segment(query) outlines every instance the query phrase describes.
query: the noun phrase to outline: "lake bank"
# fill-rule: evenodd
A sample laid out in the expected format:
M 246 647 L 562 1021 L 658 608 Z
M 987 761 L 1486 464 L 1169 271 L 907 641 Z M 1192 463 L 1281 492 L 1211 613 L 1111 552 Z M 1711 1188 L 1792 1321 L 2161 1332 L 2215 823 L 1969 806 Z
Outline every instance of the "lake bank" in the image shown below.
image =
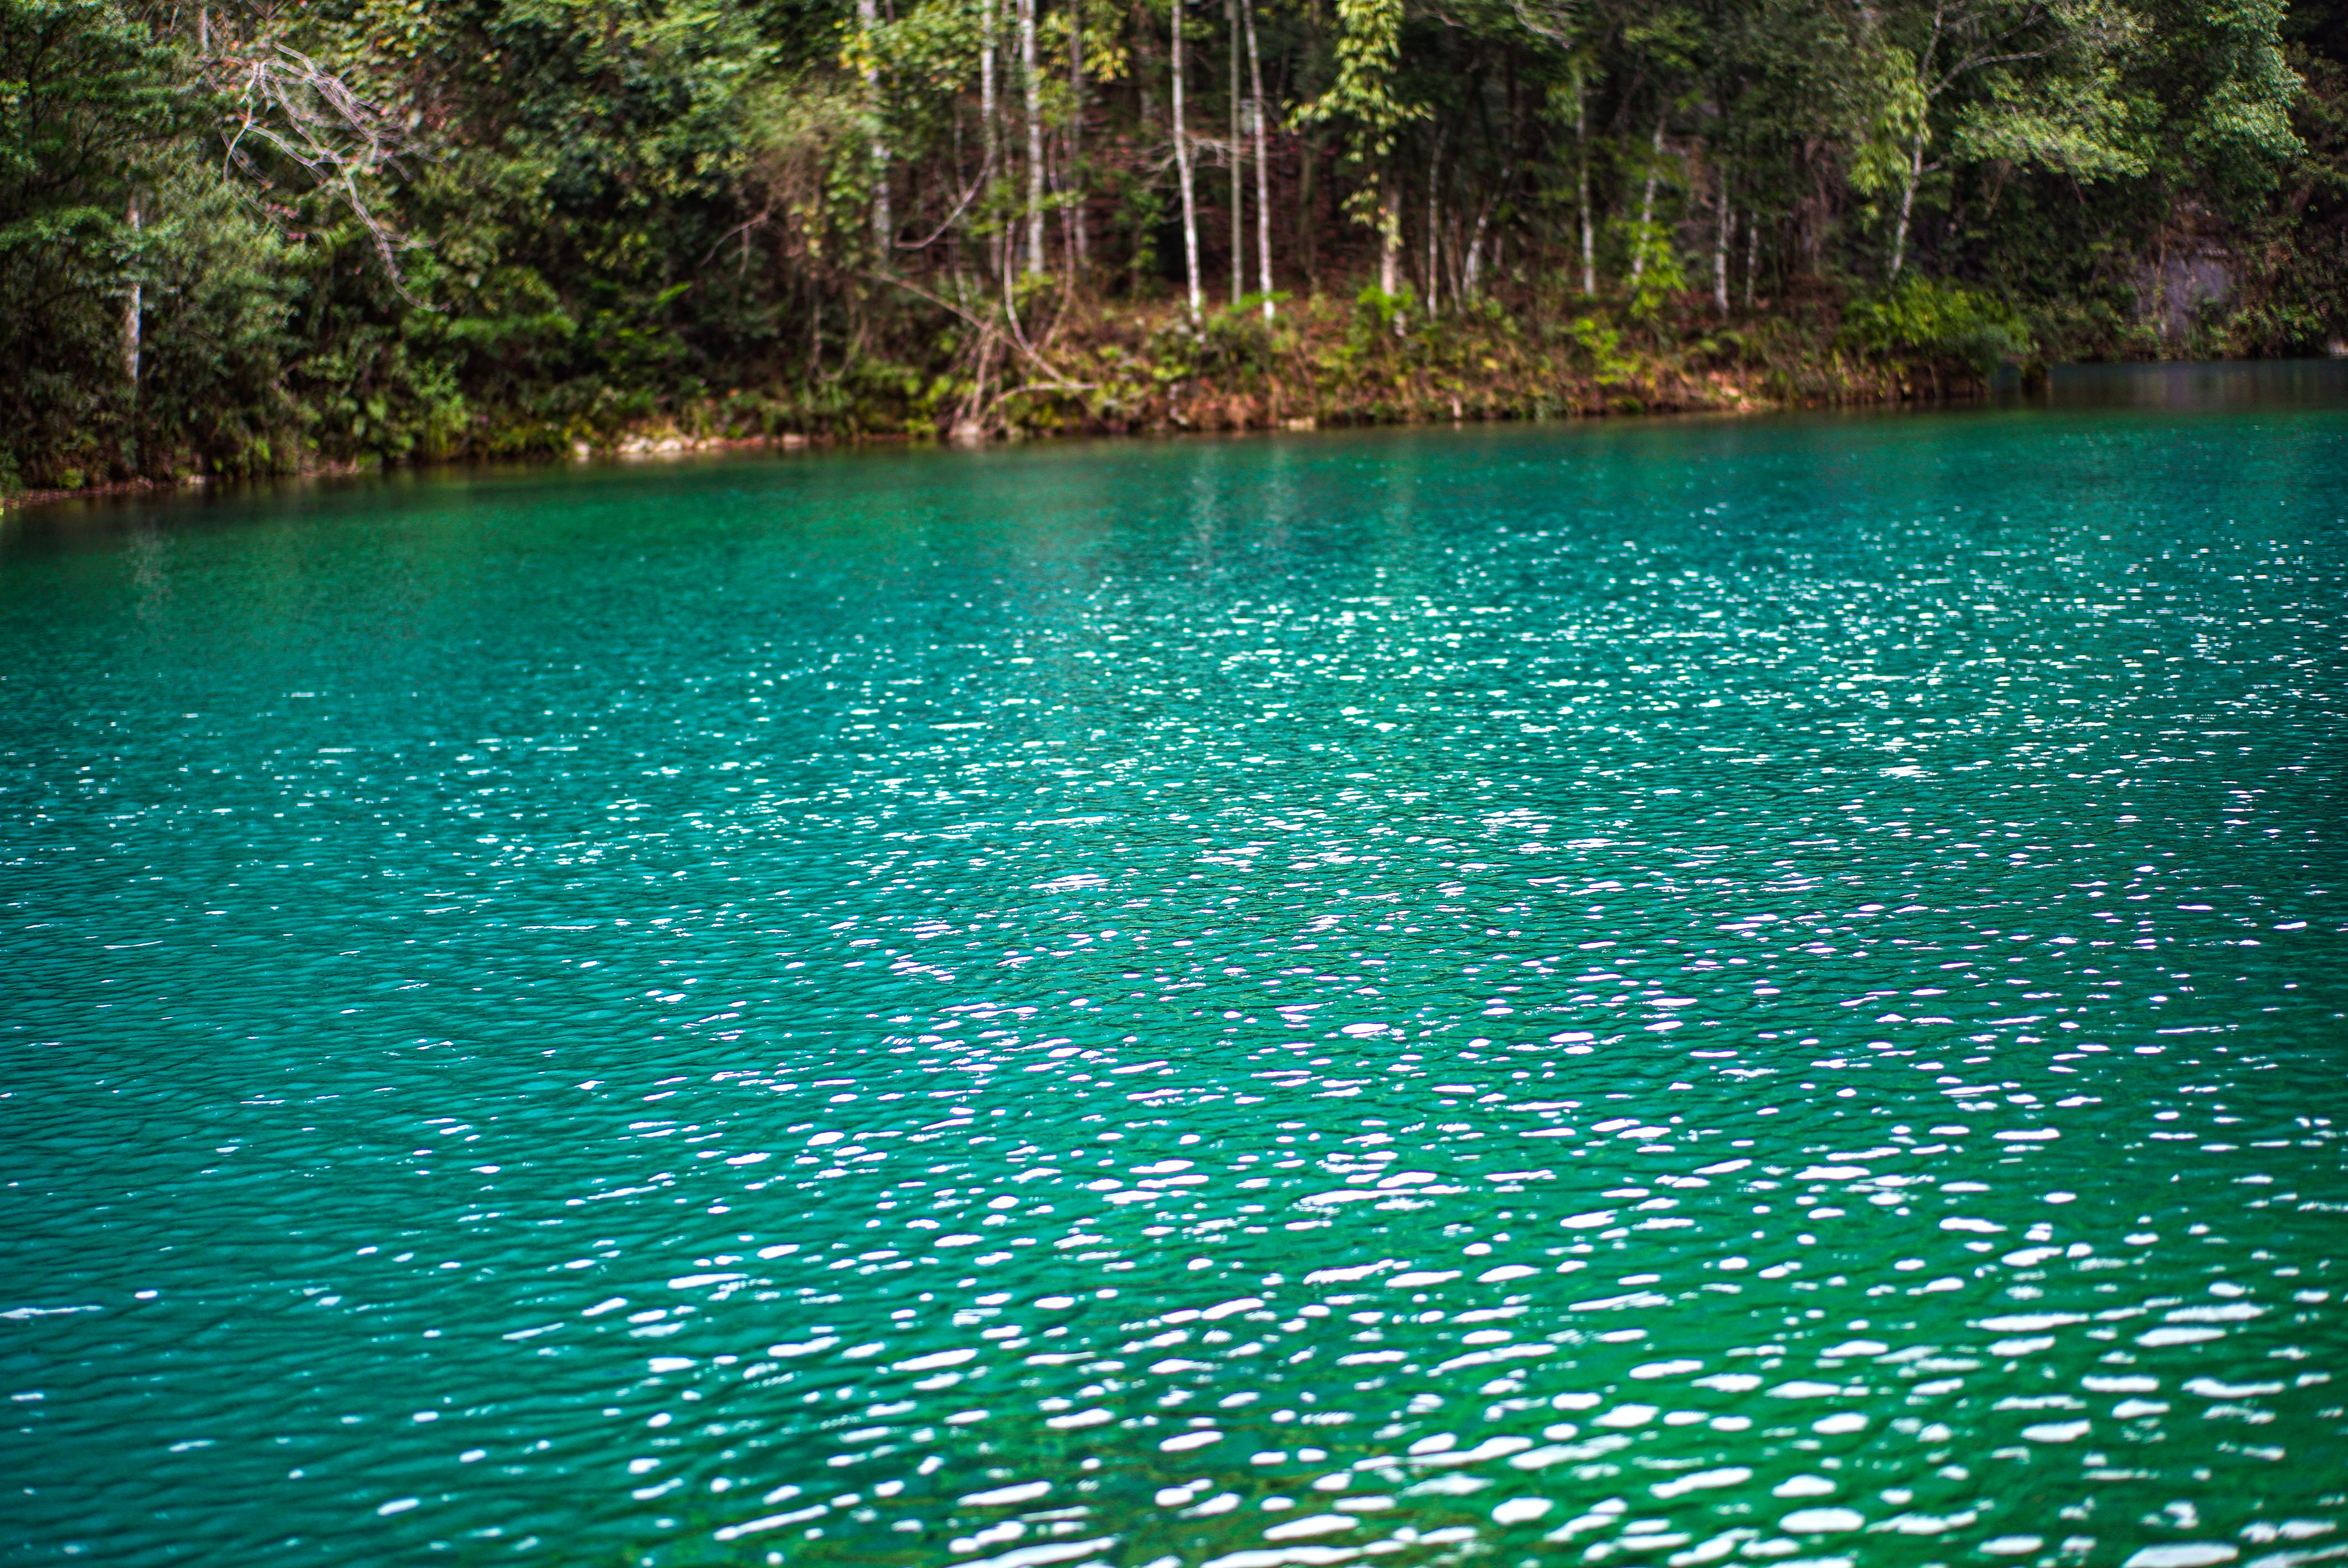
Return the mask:
M 282 477 L 339 477 L 400 467 L 501 460 L 628 459 L 872 444 L 980 443 L 1077 436 L 1170 435 L 1705 413 L 1746 413 L 1955 400 L 1980 395 L 1978 378 L 1869 363 L 1861 356 L 1786 349 L 1746 357 L 1746 340 L 1732 333 L 1667 353 L 1627 341 L 1617 328 L 1540 337 L 1501 316 L 1407 331 L 1362 330 L 1350 309 L 1308 302 L 1269 324 L 1251 314 L 1220 312 L 1194 334 L 1173 311 L 1115 314 L 1018 352 L 982 386 L 975 378 L 907 391 L 920 377 L 901 376 L 880 395 L 846 403 L 817 394 L 731 393 L 649 418 L 551 423 L 526 415 L 485 415 L 471 438 L 437 455 L 366 461 L 308 456 Z M 78 498 L 158 493 L 243 477 L 196 474 L 0 493 L 0 508 Z
M 766 384 L 655 397 L 601 384 L 512 383 L 488 399 L 459 395 L 402 413 L 378 398 L 344 437 L 328 436 L 324 411 L 294 401 L 274 435 L 257 434 L 227 460 L 137 424 L 123 450 L 18 492 L 14 506 L 99 493 L 129 494 L 229 478 L 335 476 L 475 460 L 655 456 L 759 447 L 942 440 L 968 445 L 1035 437 L 1397 425 L 1961 401 L 1980 395 L 2003 362 L 2035 353 L 2026 323 L 1980 292 L 1911 277 L 1897 289 L 1850 299 L 1827 289 L 1720 311 L 1685 293 L 1602 300 L 1542 290 L 1457 300 L 1437 313 L 1405 292 L 1254 296 L 1191 317 L 1176 301 L 1122 303 L 1072 291 L 1037 292 L 1020 306 L 973 312 L 908 282 L 898 307 L 929 313 L 860 329 L 834 365 L 819 361 Z
M 507 464 L 636 462 L 891 446 L 967 446 L 1099 436 L 1234 434 L 1600 419 L 1695 414 L 1761 415 L 1811 410 L 1926 410 L 1974 406 L 2123 407 L 2217 410 L 2348 399 L 2348 359 L 2140 360 L 2033 367 L 2005 366 L 1984 378 L 1958 371 L 1934 375 L 1849 358 L 1819 360 L 1797 378 L 1785 365 L 1766 364 L 1735 373 L 1653 358 L 1620 381 L 1537 381 L 1520 354 L 1510 375 L 1489 375 L 1478 389 L 1422 364 L 1412 374 L 1407 343 L 1393 352 L 1406 364 L 1401 381 L 1319 387 L 1311 354 L 1292 352 L 1285 364 L 1258 364 L 1219 379 L 1205 374 L 1167 386 L 1136 383 L 1114 421 L 1015 388 L 1006 400 L 1011 418 L 984 433 L 945 429 L 746 433 L 744 410 L 702 409 L 691 419 L 583 433 L 509 452 L 396 463 L 319 462 L 294 475 L 122 481 L 79 488 L 0 492 L 0 512 L 77 501 L 125 501 L 196 492 L 221 497 L 294 480 L 348 480 L 391 473 L 453 472 Z M 1104 333 L 1069 362 L 1127 374 L 1144 361 Z M 1456 347 L 1447 352 L 1453 367 L 1464 358 Z

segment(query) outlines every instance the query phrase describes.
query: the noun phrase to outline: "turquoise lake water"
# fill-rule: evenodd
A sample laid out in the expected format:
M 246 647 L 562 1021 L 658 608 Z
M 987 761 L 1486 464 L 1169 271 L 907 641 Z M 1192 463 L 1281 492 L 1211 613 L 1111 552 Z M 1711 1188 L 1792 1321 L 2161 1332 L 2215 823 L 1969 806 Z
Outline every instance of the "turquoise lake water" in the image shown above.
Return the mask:
M 1633 424 L 867 455 L 412 480 L 9 518 L 0 526 L 0 1556 L 29 1563 L 852 1564 L 1251 1568 L 1346 1563 L 2257 1565 L 2348 1559 L 2348 404 L 2283 402 Z

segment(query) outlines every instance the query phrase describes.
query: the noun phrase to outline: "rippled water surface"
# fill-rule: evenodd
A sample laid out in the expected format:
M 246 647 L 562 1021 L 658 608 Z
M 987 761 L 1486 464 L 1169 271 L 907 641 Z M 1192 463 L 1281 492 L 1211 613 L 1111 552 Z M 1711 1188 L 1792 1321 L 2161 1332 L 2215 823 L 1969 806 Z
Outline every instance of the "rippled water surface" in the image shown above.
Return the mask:
M 2348 419 L 2336 406 L 2191 413 L 2047 411 L 907 454 L 414 483 L 9 522 L 0 538 L 0 1247 L 5 1554 L 124 1563 L 740 1563 L 1248 1568 L 1354 1563 L 2295 1564 L 2348 1556 L 2345 1181 Z

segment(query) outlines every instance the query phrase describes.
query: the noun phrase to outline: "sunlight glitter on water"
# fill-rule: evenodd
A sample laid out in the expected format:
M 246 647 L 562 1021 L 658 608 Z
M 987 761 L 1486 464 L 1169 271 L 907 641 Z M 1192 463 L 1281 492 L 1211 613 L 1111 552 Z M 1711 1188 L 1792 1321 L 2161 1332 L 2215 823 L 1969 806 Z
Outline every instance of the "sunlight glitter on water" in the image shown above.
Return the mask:
M 2292 1568 L 2339 1545 L 2342 976 L 2340 415 L 1993 415 L 1130 447 L 502 481 L 256 507 L 219 526 L 13 541 L 0 590 L 12 694 L 0 731 L 12 799 L 9 1311 L 15 1531 L 30 1552 L 125 1563 L 251 1557 L 1258 1568 L 1355 1562 L 2013 1563 Z

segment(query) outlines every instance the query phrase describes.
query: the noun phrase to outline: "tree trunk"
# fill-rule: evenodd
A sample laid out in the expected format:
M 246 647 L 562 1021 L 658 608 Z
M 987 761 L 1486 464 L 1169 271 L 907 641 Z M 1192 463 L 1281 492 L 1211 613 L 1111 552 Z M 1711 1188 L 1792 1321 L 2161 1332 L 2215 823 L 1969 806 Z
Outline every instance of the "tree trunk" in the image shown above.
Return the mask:
M 1390 160 L 1381 173 L 1380 205 L 1380 261 L 1379 283 L 1381 291 L 1390 298 L 1399 293 L 1399 259 L 1401 244 L 1401 182 Z M 1393 322 L 1396 335 L 1401 335 L 1405 325 L 1402 313 L 1397 310 Z
M 870 152 L 873 167 L 873 196 L 872 219 L 875 242 L 882 270 L 889 270 L 892 258 L 894 228 L 891 210 L 889 183 L 889 148 L 879 125 L 881 109 L 878 65 L 870 61 L 864 73 L 868 108 L 873 118 L 874 129 Z M 877 22 L 877 0 L 858 0 L 859 27 L 869 53 Z
M 1586 116 L 1586 92 L 1577 77 L 1576 86 L 1576 129 L 1579 153 L 1578 165 L 1578 192 L 1582 281 L 1582 292 L 1585 296 L 1595 296 L 1594 242 L 1590 192 L 1590 163 Z
M 1904 181 L 1889 273 L 1890 279 L 1896 281 L 1902 270 L 1905 248 L 1911 217 L 1913 201 L 1923 170 L 1923 154 L 1925 140 L 1925 127 L 1921 117 L 1912 142 L 1909 169 Z
M 1439 209 L 1438 200 L 1441 155 L 1445 138 L 1442 127 L 1438 128 L 1428 169 L 1426 308 L 1430 318 L 1437 313 L 1438 306 L 1439 267 Z
M 1258 220 L 1259 279 L 1264 320 L 1273 319 L 1269 191 L 1265 131 L 1266 108 L 1252 0 L 1241 0 L 1244 18 L 1252 100 L 1251 126 L 1257 192 Z
M 1323 149 L 1318 131 L 1300 138 L 1298 192 L 1295 207 L 1295 245 L 1306 279 L 1309 292 L 1318 295 L 1318 226 L 1315 220 L 1315 181 Z
M 1231 213 L 1229 228 L 1231 251 L 1231 303 L 1236 307 L 1243 297 L 1245 268 L 1244 160 L 1241 149 L 1241 40 L 1237 0 L 1225 0 L 1229 36 L 1230 202 Z
M 1717 218 L 1714 252 L 1714 292 L 1716 314 L 1725 319 L 1728 312 L 1728 249 L 1731 233 L 1732 213 L 1726 171 L 1724 168 L 1718 172 Z
M 1758 225 L 1756 216 L 1748 206 L 1746 220 L 1747 251 L 1744 282 L 1744 305 L 1748 313 L 1754 309 L 1758 249 Z
M 127 286 L 121 328 L 121 354 L 123 370 L 133 405 L 137 404 L 140 364 L 143 292 L 142 282 L 134 272 Z M 134 249 L 143 224 L 138 200 L 134 195 L 127 206 L 127 224 L 132 235 Z M 131 261 L 134 268 L 139 264 L 135 253 Z
M 1183 217 L 1189 312 L 1195 330 L 1202 321 L 1202 302 L 1197 223 L 1184 110 L 1184 73 L 1182 0 L 1175 0 L 1171 9 L 1172 31 L 1171 61 L 1172 103 L 1172 128 Z
M 1484 245 L 1492 210 L 1508 186 L 1511 170 L 1509 161 L 1504 159 L 1499 173 L 1498 184 L 1486 197 L 1479 208 L 1465 251 L 1459 292 L 1460 299 L 1475 298 L 1479 292 Z
M 991 197 L 1000 144 L 995 47 L 995 0 L 982 0 L 980 58 L 983 135 L 982 211 L 991 218 Z M 992 270 L 999 275 L 1004 272 L 1003 237 L 999 231 L 988 236 Z
M 1637 234 L 1634 238 L 1631 281 L 1635 285 L 1641 279 L 1644 271 L 1646 233 L 1653 218 L 1653 200 L 1660 169 L 1660 161 L 1667 116 L 1667 111 L 1660 114 L 1653 138 L 1649 166 L 1645 180 Z
M 1068 235 L 1073 272 L 1080 277 L 1085 272 L 1088 250 L 1086 228 L 1086 190 L 1080 159 L 1085 105 L 1083 46 L 1084 9 L 1080 0 L 1070 10 L 1070 63 L 1071 110 L 1066 137 L 1067 185 L 1071 191 Z
M 1036 0 L 1020 0 L 1020 23 L 1028 167 L 1026 205 L 1027 249 L 1025 269 L 1030 275 L 1041 274 L 1045 269 L 1044 200 L 1045 179 L 1044 136 L 1036 44 Z

